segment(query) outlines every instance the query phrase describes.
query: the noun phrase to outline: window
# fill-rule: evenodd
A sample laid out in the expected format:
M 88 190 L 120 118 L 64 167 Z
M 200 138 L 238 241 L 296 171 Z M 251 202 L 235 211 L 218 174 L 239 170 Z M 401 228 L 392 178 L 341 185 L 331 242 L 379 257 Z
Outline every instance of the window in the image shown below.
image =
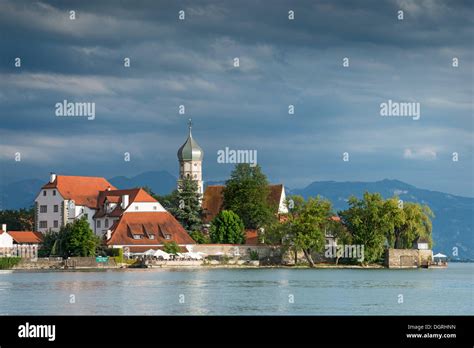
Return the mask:
M 56 196 L 56 190 L 53 190 L 53 196 Z
M 165 238 L 166 240 L 170 240 L 171 239 L 171 235 L 169 234 L 165 234 Z
M 153 206 L 153 209 L 156 210 L 157 210 L 157 206 Z
M 105 219 L 105 225 L 104 223 L 106 229 L 107 228 L 109 227 L 109 223 L 108 219 Z
M 59 206 L 58 205 L 54 205 L 54 212 L 58 212 L 59 210 Z
M 88 214 L 86 214 L 88 213 L 84 214 L 84 216 L 87 220 L 88 218 Z
M 151 240 L 155 239 L 155 235 L 151 234 L 150 236 L 149 234 L 149 239 L 153 239 Z
M 53 224 L 54 228 L 58 228 L 58 224 L 59 226 L 58 221 L 59 220 L 54 220 Z
M 135 206 L 135 210 L 139 210 L 139 207 L 137 206 Z
M 40 213 L 47 213 L 47 206 L 45 205 L 41 205 L 40 208 Z
M 43 196 L 46 196 L 46 190 L 43 191 Z
M 97 223 L 97 228 L 101 228 L 101 221 L 99 220 L 97 220 L 96 225 Z
M 142 239 L 142 236 L 140 235 L 134 234 L 133 237 L 135 239 Z
M 197 163 L 194 163 L 194 166 L 197 167 Z
M 39 223 L 39 227 L 42 228 L 47 228 L 47 221 L 40 221 Z

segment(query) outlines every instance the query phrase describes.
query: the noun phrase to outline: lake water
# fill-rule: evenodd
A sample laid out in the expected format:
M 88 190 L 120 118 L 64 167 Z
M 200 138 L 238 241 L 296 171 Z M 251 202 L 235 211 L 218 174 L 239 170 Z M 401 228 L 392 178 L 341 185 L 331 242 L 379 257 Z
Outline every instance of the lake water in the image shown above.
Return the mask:
M 120 315 L 130 314 L 159 315 L 386 315 L 474 315 L 473 298 L 474 264 L 451 263 L 448 269 L 416 269 L 410 270 L 364 269 L 189 269 L 185 270 L 161 269 L 91 271 L 0 271 L 0 315 Z

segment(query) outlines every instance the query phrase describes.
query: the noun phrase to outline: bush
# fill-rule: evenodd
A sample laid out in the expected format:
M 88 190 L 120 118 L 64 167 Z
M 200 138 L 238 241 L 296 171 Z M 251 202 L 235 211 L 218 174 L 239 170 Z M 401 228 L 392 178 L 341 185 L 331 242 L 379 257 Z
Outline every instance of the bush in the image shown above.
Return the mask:
M 259 259 L 259 255 L 257 251 L 255 250 L 250 250 L 249 255 L 250 253 L 250 259 L 254 261 L 260 260 Z
M 237 244 L 241 244 L 245 243 L 245 238 L 244 225 L 242 221 L 238 215 L 233 212 L 229 210 L 223 210 L 217 215 L 211 223 L 210 232 L 210 236 L 213 243 L 222 243 Z
M 200 231 L 195 231 L 190 233 L 191 238 L 197 243 L 200 244 L 208 244 L 211 242 L 209 237 L 202 232 Z
M 0 258 L 0 269 L 11 269 L 11 268 L 19 263 L 21 259 L 20 257 L 4 257 Z
M 178 244 L 174 241 L 166 243 L 165 243 L 163 248 L 166 253 L 172 254 L 176 255 L 181 250 Z

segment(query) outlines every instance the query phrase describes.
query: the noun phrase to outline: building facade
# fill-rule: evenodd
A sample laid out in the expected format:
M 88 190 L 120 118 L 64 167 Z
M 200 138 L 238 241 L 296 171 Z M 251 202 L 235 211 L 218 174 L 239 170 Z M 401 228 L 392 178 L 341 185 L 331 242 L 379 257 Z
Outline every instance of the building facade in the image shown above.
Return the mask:
M 85 217 L 94 233 L 103 239 L 108 247 L 153 247 L 157 248 L 163 246 L 167 242 L 173 241 L 182 246 L 196 244 L 175 218 L 154 198 L 142 188 L 127 189 L 119 190 L 112 186 L 106 179 L 98 177 L 66 176 L 51 174 L 50 181 L 43 186 L 35 201 L 36 211 L 35 227 L 38 232 L 57 231 L 63 226 L 76 220 Z

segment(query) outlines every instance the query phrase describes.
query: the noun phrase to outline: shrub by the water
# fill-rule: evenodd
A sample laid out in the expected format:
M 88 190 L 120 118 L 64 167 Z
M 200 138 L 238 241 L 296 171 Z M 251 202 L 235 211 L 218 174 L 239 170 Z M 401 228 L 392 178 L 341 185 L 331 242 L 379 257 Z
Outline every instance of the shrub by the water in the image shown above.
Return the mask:
M 4 257 L 0 258 L 0 269 L 11 269 L 11 268 L 19 263 L 21 259 L 20 257 Z

